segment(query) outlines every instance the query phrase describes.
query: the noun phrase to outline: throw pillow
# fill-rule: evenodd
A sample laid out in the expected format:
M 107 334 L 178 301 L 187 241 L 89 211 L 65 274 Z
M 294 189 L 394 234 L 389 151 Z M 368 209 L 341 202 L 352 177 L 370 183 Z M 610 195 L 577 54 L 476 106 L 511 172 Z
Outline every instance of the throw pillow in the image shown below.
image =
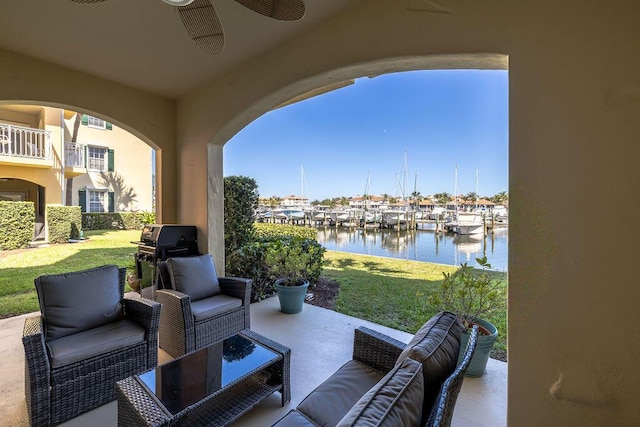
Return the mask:
M 416 427 L 420 425 L 423 402 L 424 386 L 422 370 L 422 364 L 406 357 L 402 363 L 398 364 L 361 398 L 343 418 L 338 424 L 339 427 L 366 426 L 370 427 L 379 426 L 391 426 Z

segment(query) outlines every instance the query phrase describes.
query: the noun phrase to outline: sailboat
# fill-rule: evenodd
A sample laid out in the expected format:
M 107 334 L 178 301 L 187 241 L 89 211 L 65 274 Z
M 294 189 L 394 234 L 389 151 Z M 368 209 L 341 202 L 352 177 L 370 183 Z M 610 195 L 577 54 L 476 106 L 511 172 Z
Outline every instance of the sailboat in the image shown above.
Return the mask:
M 454 233 L 461 235 L 471 235 L 484 234 L 484 219 L 481 214 L 477 212 L 478 188 L 478 172 L 476 169 L 476 191 L 475 195 L 476 199 L 476 209 L 472 212 L 461 212 L 457 211 L 456 216 L 456 223 L 453 229 Z M 457 164 L 456 166 L 456 192 L 457 190 Z M 457 209 L 457 202 L 456 204 L 456 211 Z

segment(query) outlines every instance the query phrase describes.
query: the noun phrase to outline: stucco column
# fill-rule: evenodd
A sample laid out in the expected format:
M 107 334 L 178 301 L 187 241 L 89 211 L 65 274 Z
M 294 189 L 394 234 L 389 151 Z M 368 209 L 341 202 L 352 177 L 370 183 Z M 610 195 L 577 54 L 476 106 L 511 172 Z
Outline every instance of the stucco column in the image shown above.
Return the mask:
M 217 271 L 220 276 L 225 276 L 224 227 L 224 193 L 223 170 L 223 147 L 221 146 L 209 143 L 207 147 L 207 162 L 208 166 L 207 193 L 208 197 L 207 202 L 207 215 L 208 231 L 207 235 L 209 251 L 213 256 Z

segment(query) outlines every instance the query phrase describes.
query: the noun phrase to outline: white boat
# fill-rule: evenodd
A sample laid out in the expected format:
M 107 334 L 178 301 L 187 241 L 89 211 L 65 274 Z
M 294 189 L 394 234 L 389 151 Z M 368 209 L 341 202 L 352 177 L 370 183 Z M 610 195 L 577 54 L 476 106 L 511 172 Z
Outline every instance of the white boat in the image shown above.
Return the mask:
M 407 212 L 399 210 L 387 210 L 382 213 L 384 223 L 392 226 L 404 223 L 407 219 Z
M 305 218 L 305 214 L 304 210 L 300 209 L 281 209 L 273 211 L 275 218 L 281 220 L 301 220 Z
M 456 234 L 463 235 L 467 235 L 484 234 L 484 220 L 481 214 L 476 213 L 472 212 L 458 212 L 457 216 L 453 230 Z

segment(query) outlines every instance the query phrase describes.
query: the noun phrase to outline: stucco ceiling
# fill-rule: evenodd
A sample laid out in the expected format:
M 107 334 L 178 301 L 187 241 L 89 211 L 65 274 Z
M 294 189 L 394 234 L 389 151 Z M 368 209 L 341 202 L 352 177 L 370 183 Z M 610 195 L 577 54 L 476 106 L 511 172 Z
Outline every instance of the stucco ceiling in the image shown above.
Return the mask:
M 107 0 L 101 3 L 81 4 L 66 0 L 16 0 L 2 2 L 0 17 L 0 47 L 150 92 L 170 97 L 178 97 L 201 84 L 268 50 L 343 9 L 362 0 L 304 0 L 306 11 L 302 20 L 291 22 L 273 20 L 250 10 L 231 0 L 211 0 L 224 29 L 225 37 L 224 51 L 216 55 L 206 54 L 191 40 L 184 27 L 176 8 L 158 0 Z

